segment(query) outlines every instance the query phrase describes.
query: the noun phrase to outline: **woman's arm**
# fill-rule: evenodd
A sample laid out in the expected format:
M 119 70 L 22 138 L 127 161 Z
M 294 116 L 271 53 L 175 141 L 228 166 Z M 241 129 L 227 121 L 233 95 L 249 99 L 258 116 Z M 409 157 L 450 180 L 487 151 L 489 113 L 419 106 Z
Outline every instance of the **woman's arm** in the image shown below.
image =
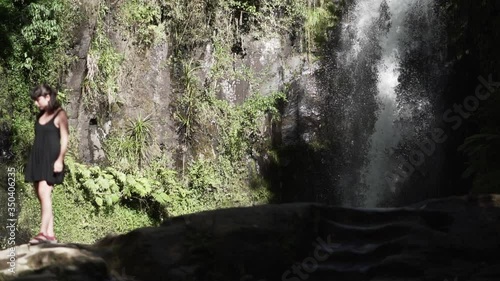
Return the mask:
M 69 131 L 67 115 L 65 111 L 61 110 L 58 115 L 55 121 L 55 125 L 59 127 L 60 133 L 60 153 L 55 163 L 54 164 L 54 172 L 61 172 L 63 168 L 63 166 L 64 158 L 68 148 L 69 136 Z

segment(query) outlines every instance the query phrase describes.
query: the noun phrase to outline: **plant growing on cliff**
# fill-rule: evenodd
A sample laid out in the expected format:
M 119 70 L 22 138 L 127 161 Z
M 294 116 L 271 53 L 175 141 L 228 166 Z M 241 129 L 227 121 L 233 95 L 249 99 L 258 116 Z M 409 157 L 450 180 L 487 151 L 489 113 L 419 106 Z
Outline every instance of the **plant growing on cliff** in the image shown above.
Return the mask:
M 121 171 L 131 172 L 138 169 L 141 170 L 146 167 L 151 157 L 149 150 L 153 144 L 153 130 L 151 118 L 150 114 L 145 117 L 139 116 L 135 119 L 129 119 L 124 128 L 114 130 L 104 141 L 104 147 L 108 164 L 115 166 L 119 166 Z
M 248 180 L 250 171 L 246 168 L 248 157 L 258 157 L 270 148 L 265 130 L 266 122 L 278 116 L 277 103 L 285 98 L 282 93 L 275 93 L 268 96 L 255 95 L 248 99 L 241 105 L 232 105 L 228 102 L 217 98 L 207 93 L 202 98 L 191 101 L 199 108 L 200 112 L 196 116 L 197 130 L 193 132 L 193 138 L 197 142 L 192 144 L 193 157 L 188 164 L 186 180 L 192 190 L 202 198 L 213 200 L 229 200 L 233 196 L 241 196 L 246 188 L 244 182 Z M 269 120 L 265 116 L 270 116 Z
M 248 182 L 255 169 L 251 163 L 269 149 L 268 136 L 265 128 L 272 118 L 277 116 L 277 102 L 284 98 L 283 94 L 277 93 L 264 96 L 258 93 L 244 101 L 230 102 L 218 98 L 220 93 L 226 91 L 227 81 L 240 81 L 248 84 L 250 88 L 258 88 L 262 74 L 253 72 L 249 67 L 236 67 L 235 47 L 243 34 L 255 31 L 265 27 L 267 32 L 283 32 L 290 28 L 301 12 L 295 4 L 291 7 L 284 1 L 239 1 L 205 2 L 193 1 L 191 13 L 185 11 L 186 6 L 178 5 L 168 12 L 173 21 L 167 25 L 169 29 L 174 49 L 172 63 L 175 76 L 180 82 L 177 89 L 178 96 L 174 106 L 176 119 L 183 149 L 181 151 L 182 171 L 181 178 L 184 179 L 192 192 L 191 196 L 224 205 L 230 202 L 248 202 L 252 200 L 263 200 L 253 198 L 248 191 Z M 198 64 L 184 59 L 186 55 L 190 56 L 193 50 L 208 39 L 211 43 L 208 52 L 214 58 L 209 65 L 203 64 L 203 75 Z M 209 19 L 200 17 L 200 13 L 209 13 Z M 198 27 L 194 29 L 186 28 L 192 26 Z
M 178 58 L 189 56 L 189 53 L 198 47 L 202 46 L 203 43 L 207 43 L 212 31 L 211 25 L 216 20 L 215 15 L 218 5 L 218 1 L 192 0 L 170 0 L 162 2 L 161 8 L 161 12 L 166 24 L 167 33 L 173 48 L 172 53 Z
M 198 119 L 196 116 L 199 112 L 200 102 L 202 98 L 201 92 L 198 88 L 198 84 L 199 82 L 195 75 L 195 71 L 200 67 L 195 67 L 191 61 L 189 62 L 181 62 L 182 68 L 182 73 L 180 77 L 181 91 L 180 96 L 176 104 L 176 112 L 174 113 L 174 117 L 179 123 L 178 133 L 181 135 L 181 142 L 187 143 L 193 140 L 192 134 L 196 128 Z
M 119 102 L 117 98 L 118 84 L 118 78 L 120 63 L 124 60 L 123 56 L 116 51 L 106 33 L 104 25 L 104 19 L 107 15 L 109 9 L 104 3 L 100 2 L 95 34 L 92 40 L 91 46 L 87 56 L 87 73 L 83 83 L 82 94 L 84 101 L 87 110 L 95 110 L 100 108 L 104 110 L 109 110 L 111 105 L 115 102 Z
M 143 168 L 143 161 L 148 159 L 148 146 L 150 146 L 153 139 L 153 130 L 151 122 L 151 114 L 150 114 L 143 118 L 140 114 L 134 121 L 130 120 L 126 127 L 126 133 L 131 142 L 131 146 L 133 155 L 138 159 L 138 164 L 139 168 Z
M 131 36 L 135 38 L 136 43 L 146 48 L 165 39 L 165 25 L 161 21 L 161 6 L 151 1 L 139 0 L 128 0 L 123 2 L 120 7 L 119 17 L 122 23 L 130 33 Z
M 326 43 L 328 35 L 328 30 L 333 28 L 337 23 L 338 19 L 339 19 L 337 14 L 339 11 L 338 7 L 331 1 L 319 1 L 319 3 L 312 2 L 314 4 L 308 6 L 307 10 L 306 18 L 304 26 L 305 34 L 305 38 L 307 49 L 307 53 L 310 53 L 320 46 L 322 46 Z
M 240 106 L 230 105 L 226 102 L 221 101 L 216 103 L 218 111 L 222 116 L 217 119 L 221 121 L 219 125 L 219 134 L 220 138 L 219 149 L 232 162 L 238 162 L 242 160 L 245 155 L 250 155 L 260 150 L 268 138 L 265 134 L 265 125 L 266 115 L 269 115 L 271 122 L 279 116 L 277 105 L 279 102 L 285 100 L 284 94 L 280 92 L 276 92 L 266 96 L 256 94 L 250 97 Z

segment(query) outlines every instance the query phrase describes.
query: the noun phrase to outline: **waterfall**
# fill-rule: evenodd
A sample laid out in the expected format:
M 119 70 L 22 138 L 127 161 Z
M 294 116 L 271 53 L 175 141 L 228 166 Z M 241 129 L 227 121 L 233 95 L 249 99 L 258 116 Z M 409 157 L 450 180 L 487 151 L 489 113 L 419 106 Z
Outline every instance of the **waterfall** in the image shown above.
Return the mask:
M 433 105 L 440 73 L 439 61 L 442 55 L 440 47 L 441 33 L 439 20 L 434 10 L 434 0 L 359 0 L 350 7 L 339 28 L 338 36 L 328 68 L 332 81 L 327 85 L 328 91 L 326 114 L 334 128 L 331 137 L 341 152 L 338 160 L 343 162 L 335 171 L 342 201 L 345 206 L 376 207 L 404 187 L 410 185 L 410 180 L 400 183 L 392 182 L 398 177 L 388 177 L 387 172 L 393 170 L 407 156 L 409 150 L 426 132 L 430 131 L 433 123 L 435 109 Z

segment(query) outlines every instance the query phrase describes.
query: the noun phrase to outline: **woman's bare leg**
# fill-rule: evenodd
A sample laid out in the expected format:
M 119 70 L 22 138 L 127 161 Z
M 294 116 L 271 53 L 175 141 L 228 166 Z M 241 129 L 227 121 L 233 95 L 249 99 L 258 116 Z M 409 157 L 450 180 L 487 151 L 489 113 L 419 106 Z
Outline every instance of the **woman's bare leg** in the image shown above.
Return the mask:
M 39 181 L 37 191 L 38 196 L 41 206 L 41 225 L 40 232 L 48 236 L 54 236 L 53 216 L 52 205 L 52 200 L 51 195 L 53 187 L 52 185 L 48 185 L 46 181 Z
M 53 237 L 55 236 L 54 227 L 54 219 L 53 212 L 51 212 L 50 215 L 50 219 L 47 230 L 47 235 Z

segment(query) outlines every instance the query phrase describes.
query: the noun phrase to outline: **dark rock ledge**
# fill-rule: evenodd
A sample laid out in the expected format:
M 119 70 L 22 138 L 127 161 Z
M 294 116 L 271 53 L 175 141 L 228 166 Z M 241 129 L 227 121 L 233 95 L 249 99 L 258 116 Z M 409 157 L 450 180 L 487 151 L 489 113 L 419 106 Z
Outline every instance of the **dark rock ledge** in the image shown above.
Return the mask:
M 73 244 L 41 245 L 36 246 L 20 245 L 16 247 L 16 275 L 9 272 L 9 249 L 0 251 L 0 280 L 191 280 L 226 280 L 237 281 L 288 280 L 292 281 L 307 280 L 434 280 L 473 281 L 500 280 L 500 195 L 453 197 L 423 202 L 403 208 L 379 209 L 352 209 L 309 203 L 299 203 L 223 209 L 176 217 L 166 221 L 159 227 L 140 228 L 123 235 L 108 236 L 92 245 Z

